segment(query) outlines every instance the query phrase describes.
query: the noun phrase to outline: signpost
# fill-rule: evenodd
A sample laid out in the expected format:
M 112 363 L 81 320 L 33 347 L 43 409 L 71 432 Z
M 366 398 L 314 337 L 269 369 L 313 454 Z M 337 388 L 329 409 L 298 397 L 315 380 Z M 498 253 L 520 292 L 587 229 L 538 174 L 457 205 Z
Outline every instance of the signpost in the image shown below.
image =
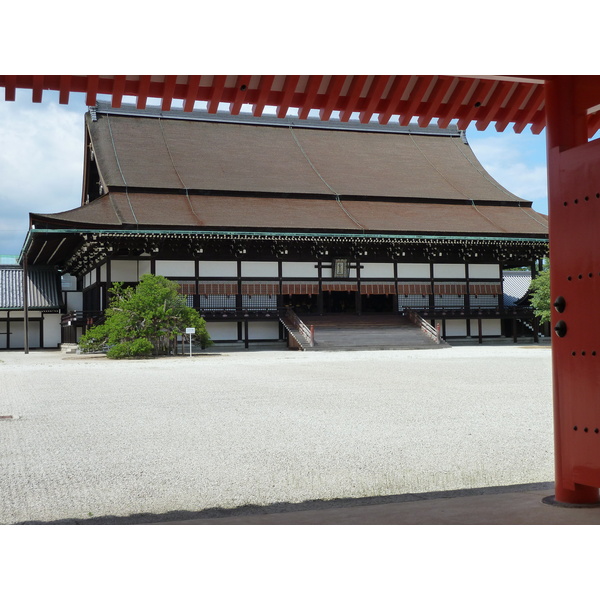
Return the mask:
M 186 334 L 190 335 L 189 336 L 189 343 L 190 353 L 190 357 L 192 357 L 192 335 L 195 334 L 195 328 L 186 328 Z

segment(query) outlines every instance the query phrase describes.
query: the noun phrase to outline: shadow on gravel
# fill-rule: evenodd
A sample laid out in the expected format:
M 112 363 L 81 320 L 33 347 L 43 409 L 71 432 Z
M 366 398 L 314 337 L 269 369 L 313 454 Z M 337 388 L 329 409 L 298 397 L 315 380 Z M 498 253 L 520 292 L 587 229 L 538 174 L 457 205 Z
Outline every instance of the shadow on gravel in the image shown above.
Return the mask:
M 420 501 L 444 498 L 462 497 L 542 490 L 554 490 L 554 482 L 542 482 L 537 483 L 455 490 L 361 498 L 347 498 L 328 500 L 312 500 L 299 503 L 277 503 L 263 506 L 257 505 L 247 505 L 229 509 L 219 508 L 212 508 L 199 511 L 173 511 L 159 514 L 151 513 L 143 513 L 126 516 L 116 516 L 110 515 L 85 519 L 63 519 L 51 521 L 25 521 L 14 524 L 19 525 L 128 525 L 164 523 L 204 519 L 209 520 L 230 517 L 271 514 L 312 510 L 321 510 Z

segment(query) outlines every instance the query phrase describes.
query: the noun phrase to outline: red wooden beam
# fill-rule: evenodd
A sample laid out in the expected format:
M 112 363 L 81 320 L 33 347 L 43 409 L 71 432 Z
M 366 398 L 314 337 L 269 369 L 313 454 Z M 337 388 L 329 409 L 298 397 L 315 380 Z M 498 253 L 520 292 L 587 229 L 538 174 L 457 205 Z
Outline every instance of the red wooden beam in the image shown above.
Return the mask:
M 94 106 L 96 103 L 99 81 L 99 76 L 95 75 L 87 76 L 86 87 L 86 106 Z
M 260 117 L 262 114 L 272 90 L 272 87 L 275 76 L 271 75 L 264 75 L 260 77 L 257 96 L 253 105 L 252 114 L 256 117 Z
M 429 98 L 426 102 L 425 107 L 421 111 L 421 115 L 418 119 L 418 124 L 420 127 L 424 127 L 428 126 L 431 120 L 437 115 L 442 102 L 453 83 L 453 78 L 449 77 L 439 77 L 434 86 Z
M 384 105 L 385 107 L 383 111 L 379 113 L 378 120 L 380 124 L 387 124 L 392 115 L 396 113 L 400 101 L 411 79 L 411 76 L 396 76 L 389 91 Z
M 306 85 L 304 94 L 305 94 L 304 100 L 299 111 L 299 119 L 306 119 L 310 111 L 313 106 L 323 79 L 324 75 L 310 75 Z
M 111 106 L 114 108 L 120 108 L 122 103 L 122 99 L 124 94 L 126 77 L 123 75 L 115 75 L 113 80 L 112 97 L 112 101 Z
M 459 129 L 465 130 L 473 119 L 474 119 L 476 114 L 483 111 L 482 106 L 485 102 L 492 88 L 497 82 L 489 80 L 485 80 L 478 83 L 473 93 L 469 102 L 469 107 L 459 119 L 457 124 Z
M 197 98 L 201 77 L 200 75 L 189 75 L 188 78 L 184 101 L 184 106 L 183 108 L 184 112 L 192 112 L 194 108 L 195 102 Z
M 16 76 L 12 75 L 6 75 L 4 84 L 5 90 L 5 101 L 15 101 L 16 97 Z
M 461 105 L 464 98 L 465 87 L 472 85 L 470 81 L 461 78 L 458 82 L 448 102 L 445 107 L 440 109 L 443 111 L 443 116 L 438 118 L 438 126 L 443 129 L 447 127 L 452 119 L 454 118 L 458 109 Z
M 138 83 L 137 96 L 137 103 L 136 105 L 138 109 L 145 109 L 148 97 L 151 80 L 151 75 L 141 75 Z
M 495 127 L 498 132 L 504 131 L 508 125 L 514 118 L 530 91 L 533 85 L 524 83 L 518 86 L 511 96 L 507 105 L 498 116 Z
M 427 89 L 431 83 L 432 78 L 425 76 L 419 76 L 407 102 L 405 104 L 404 108 L 400 107 L 401 115 L 399 121 L 400 125 L 407 126 L 416 114 L 417 107 L 421 104 L 423 96 Z
M 175 88 L 177 77 L 176 75 L 166 75 L 164 81 L 163 85 L 162 98 L 162 103 L 161 110 L 166 111 L 170 110 L 172 101 L 174 96 Z
M 44 75 L 34 75 L 32 79 L 32 102 L 37 103 L 42 103 Z
M 298 84 L 300 77 L 299 75 L 293 75 L 291 76 L 286 76 L 280 101 L 276 113 L 278 118 L 284 118 L 286 115 L 289 109 Z
M 215 75 L 213 78 L 213 82 L 211 88 L 211 97 L 208 103 L 208 112 L 212 114 L 216 114 L 222 97 L 225 85 L 226 80 L 226 76 L 220 75 Z
M 356 104 L 360 97 L 368 76 L 364 75 L 357 76 L 353 76 L 345 100 L 345 107 L 340 114 L 340 121 L 347 122 L 350 118 L 353 112 L 355 112 Z
M 325 105 L 320 109 L 320 118 L 325 121 L 329 119 L 339 100 L 340 94 L 346 80 L 346 75 L 333 75 L 327 88 Z
M 241 75 L 237 77 L 236 85 L 236 89 L 234 97 L 229 107 L 230 113 L 233 115 L 238 115 L 244 102 L 246 96 L 248 91 L 248 86 L 251 79 L 251 75 Z
M 514 82 L 506 82 L 502 81 L 497 83 L 492 96 L 487 103 L 485 108 L 477 117 L 475 125 L 477 130 L 481 131 L 485 130 L 494 119 L 500 110 L 502 105 L 515 86 Z
M 373 115 L 377 106 L 379 103 L 386 86 L 390 79 L 390 75 L 376 75 L 373 79 L 367 94 L 367 104 L 359 115 L 359 119 L 361 123 L 368 123 Z
M 589 139 L 597 132 L 600 127 L 600 111 L 592 114 L 588 115 L 587 128 L 587 133 Z
M 71 75 L 61 75 L 59 83 L 59 104 L 68 104 L 70 92 L 71 80 Z
M 528 107 L 526 107 L 522 114 L 517 114 L 515 124 L 513 128 L 516 133 L 521 133 L 524 129 L 531 121 L 534 115 L 540 110 L 540 106 L 544 101 L 544 85 L 537 85 L 531 97 L 528 102 Z

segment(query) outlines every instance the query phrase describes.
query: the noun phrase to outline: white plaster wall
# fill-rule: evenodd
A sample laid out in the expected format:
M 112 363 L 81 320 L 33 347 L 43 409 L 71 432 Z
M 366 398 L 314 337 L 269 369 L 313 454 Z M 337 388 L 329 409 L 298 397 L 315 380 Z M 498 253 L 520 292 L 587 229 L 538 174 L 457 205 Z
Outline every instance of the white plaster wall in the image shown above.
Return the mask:
M 318 274 L 317 263 L 311 262 L 284 262 L 282 265 L 282 277 L 289 277 L 317 278 Z
M 213 341 L 236 341 L 238 337 L 237 322 L 229 322 L 225 323 L 221 322 L 208 322 L 206 325 L 207 330 Z
M 469 264 L 469 279 L 480 278 L 493 278 L 500 279 L 500 268 L 499 264 Z
M 112 282 L 134 282 L 139 281 L 138 270 L 138 261 L 134 260 L 111 260 L 111 278 Z
M 394 267 L 393 263 L 362 263 L 361 278 L 394 278 Z
M 44 343 L 44 348 L 56 348 L 61 342 L 61 322 L 60 315 L 56 314 L 44 315 L 43 327 Z
M 156 275 L 160 275 L 166 277 L 195 277 L 195 261 L 181 261 L 157 260 L 156 262 L 155 271 Z
M 66 307 L 67 311 L 79 310 L 83 310 L 83 292 L 66 292 Z
M 237 277 L 237 261 L 199 261 L 199 273 L 200 277 Z
M 255 339 L 270 339 L 277 340 L 279 336 L 279 326 L 277 321 L 273 322 L 249 322 L 248 336 L 250 340 Z
M 322 267 L 322 278 L 333 278 L 333 267 Z M 357 279 L 357 271 L 356 267 L 351 267 L 349 270 L 349 275 L 348 279 Z M 335 278 L 342 282 L 346 279 L 341 278 Z
M 497 319 L 482 319 L 482 335 L 487 336 L 501 335 L 501 320 Z M 478 337 L 478 319 L 471 319 L 471 337 Z
M 399 278 L 430 278 L 430 267 L 429 263 L 398 263 L 397 268 Z
M 274 261 L 242 261 L 241 266 L 241 272 L 243 277 L 278 277 L 278 263 Z
M 466 336 L 466 320 L 446 320 L 446 336 Z M 442 321 L 439 321 L 442 333 L 443 335 L 443 330 Z M 436 321 L 437 326 L 438 321 Z
M 434 264 L 434 278 L 452 278 L 465 279 L 465 264 Z
M 24 348 L 24 322 L 10 322 L 10 329 L 11 333 L 10 340 L 10 345 L 11 349 L 20 348 Z M 38 348 L 40 345 L 40 322 L 29 322 L 29 348 Z M 36 316 L 40 315 L 36 312 Z

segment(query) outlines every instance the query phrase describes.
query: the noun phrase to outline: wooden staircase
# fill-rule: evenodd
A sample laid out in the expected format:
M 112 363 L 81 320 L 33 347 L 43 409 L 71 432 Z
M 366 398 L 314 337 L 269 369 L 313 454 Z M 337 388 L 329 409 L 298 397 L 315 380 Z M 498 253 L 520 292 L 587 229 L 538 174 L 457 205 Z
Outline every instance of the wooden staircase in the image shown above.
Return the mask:
M 364 315 L 342 314 L 331 314 L 322 316 L 314 315 L 301 315 L 301 320 L 309 327 L 314 325 L 315 343 L 311 350 L 326 350 L 330 351 L 343 350 L 368 350 L 441 348 L 449 346 L 443 341 L 438 344 L 422 332 L 420 327 L 412 323 L 408 318 L 395 314 L 370 314 Z

